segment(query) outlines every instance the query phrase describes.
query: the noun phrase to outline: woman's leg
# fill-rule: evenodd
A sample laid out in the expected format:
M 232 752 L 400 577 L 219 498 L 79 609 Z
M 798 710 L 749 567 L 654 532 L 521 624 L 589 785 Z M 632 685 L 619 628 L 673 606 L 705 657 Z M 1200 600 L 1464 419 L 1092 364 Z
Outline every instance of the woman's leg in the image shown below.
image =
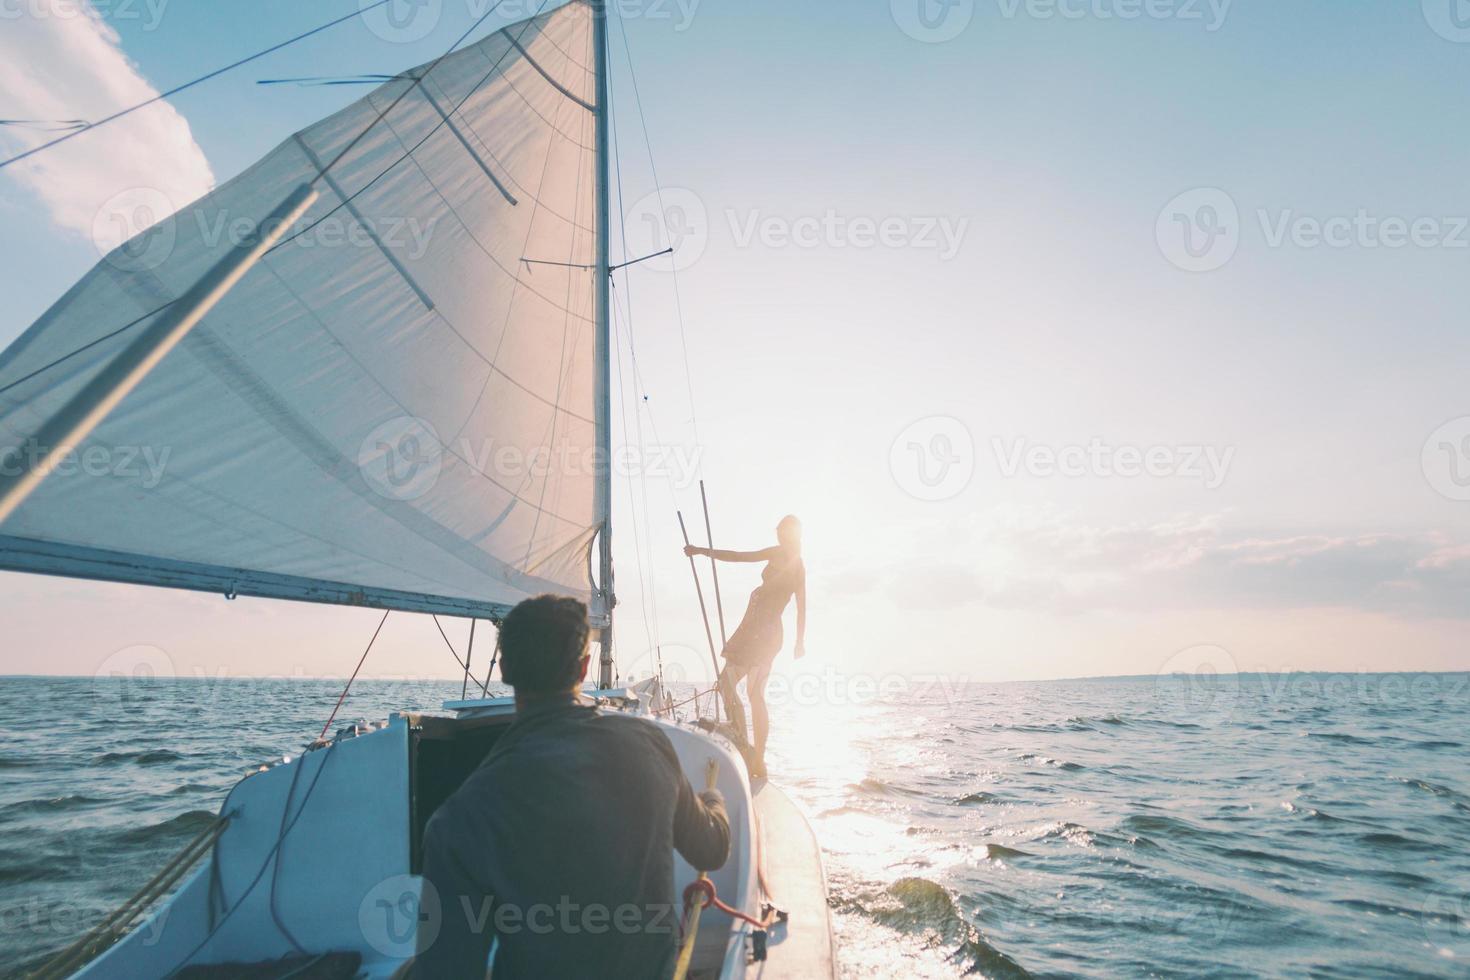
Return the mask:
M 754 747 L 760 775 L 765 775 L 765 752 L 769 731 L 769 716 L 765 693 L 771 667 L 769 662 L 756 667 L 751 673 L 747 685 L 747 692 L 751 702 L 751 711 L 754 730 Z
M 743 665 L 728 661 L 719 676 L 717 684 L 726 709 L 727 717 L 732 725 L 740 734 L 742 740 L 747 739 L 746 719 L 744 709 L 738 696 L 737 685 L 746 674 L 749 668 Z

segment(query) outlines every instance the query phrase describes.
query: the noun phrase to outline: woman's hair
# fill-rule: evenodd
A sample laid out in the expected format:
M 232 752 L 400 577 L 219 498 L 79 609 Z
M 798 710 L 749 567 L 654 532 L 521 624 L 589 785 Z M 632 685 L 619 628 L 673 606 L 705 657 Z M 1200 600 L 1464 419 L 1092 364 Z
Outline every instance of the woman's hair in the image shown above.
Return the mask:
M 587 651 L 589 635 L 586 604 L 576 599 L 548 594 L 525 600 L 513 608 L 500 625 L 498 641 L 500 650 L 502 678 L 521 695 L 546 695 L 568 691 L 581 680 L 582 660 Z
M 784 545 L 800 546 L 802 529 L 800 520 L 795 515 L 787 515 L 778 523 L 776 531 L 779 542 Z

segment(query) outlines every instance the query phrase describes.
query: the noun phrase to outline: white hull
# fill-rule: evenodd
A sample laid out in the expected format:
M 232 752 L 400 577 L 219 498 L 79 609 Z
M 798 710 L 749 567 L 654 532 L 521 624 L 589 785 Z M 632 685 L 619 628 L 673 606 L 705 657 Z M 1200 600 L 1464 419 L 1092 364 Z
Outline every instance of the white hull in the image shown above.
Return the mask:
M 466 710 L 458 718 L 396 713 L 384 726 L 340 736 L 329 745 L 245 778 L 230 792 L 220 812 L 231 820 L 216 846 L 172 897 L 132 932 L 75 975 L 91 979 L 167 977 L 184 966 L 255 963 L 308 953 L 347 952 L 362 956 L 358 977 L 390 978 L 410 959 L 417 941 L 420 837 L 431 811 L 470 773 L 511 719 L 508 713 Z M 723 902 L 759 918 L 762 901 L 758 829 L 762 820 L 783 838 L 767 844 L 768 885 L 793 918 L 770 931 L 768 963 L 752 963 L 753 926 L 709 908 L 699 928 L 692 976 L 730 978 L 750 976 L 833 977 L 830 928 L 819 856 L 804 820 L 777 789 L 763 785 L 753 794 L 741 757 L 724 740 L 688 726 L 649 719 L 667 733 L 691 782 L 702 786 L 707 759 L 716 758 L 731 823 L 731 855 L 724 868 L 710 875 Z M 695 872 L 675 854 L 676 890 L 695 879 Z

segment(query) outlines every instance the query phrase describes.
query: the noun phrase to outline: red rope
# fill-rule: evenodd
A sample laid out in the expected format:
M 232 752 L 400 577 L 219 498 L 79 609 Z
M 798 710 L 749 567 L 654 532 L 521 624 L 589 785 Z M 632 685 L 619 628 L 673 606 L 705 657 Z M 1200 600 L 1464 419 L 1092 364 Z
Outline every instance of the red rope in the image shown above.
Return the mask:
M 324 739 L 347 695 L 366 658 L 377 638 L 391 610 L 385 610 L 384 615 L 341 694 L 332 712 L 323 728 L 319 739 Z
M 683 897 L 686 922 L 697 895 L 704 895 L 704 901 L 700 904 L 700 908 L 708 908 L 712 906 L 732 917 L 748 923 L 758 929 L 769 929 L 778 919 L 778 914 L 773 910 L 766 920 L 762 921 L 729 906 L 719 899 L 714 882 L 707 878 L 698 878 L 684 889 Z

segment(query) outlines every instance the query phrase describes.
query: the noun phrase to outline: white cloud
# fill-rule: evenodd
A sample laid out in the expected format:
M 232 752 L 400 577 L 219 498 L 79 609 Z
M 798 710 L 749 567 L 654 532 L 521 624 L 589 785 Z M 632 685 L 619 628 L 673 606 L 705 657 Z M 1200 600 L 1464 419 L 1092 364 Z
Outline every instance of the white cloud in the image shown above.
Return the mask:
M 1357 530 L 1334 534 L 1264 533 L 1229 527 L 1221 517 L 1095 527 L 1047 517 L 950 532 L 972 558 L 967 563 L 930 556 L 890 570 L 868 589 L 886 594 L 901 607 L 916 611 L 981 607 L 1062 615 L 1092 612 L 1150 612 L 1253 609 L 1258 610 L 1348 609 L 1407 618 L 1470 619 L 1470 545 L 1436 532 L 1412 534 Z
M 103 252 L 211 190 L 215 177 L 185 118 L 164 101 L 0 171 L 40 199 L 59 228 L 88 238 Z M 121 50 L 119 36 L 89 5 L 68 0 L 32 0 L 0 21 L 0 82 L 5 118 L 39 120 L 97 119 L 159 94 Z M 7 126 L 0 128 L 0 151 L 6 158 L 53 138 L 58 134 Z

